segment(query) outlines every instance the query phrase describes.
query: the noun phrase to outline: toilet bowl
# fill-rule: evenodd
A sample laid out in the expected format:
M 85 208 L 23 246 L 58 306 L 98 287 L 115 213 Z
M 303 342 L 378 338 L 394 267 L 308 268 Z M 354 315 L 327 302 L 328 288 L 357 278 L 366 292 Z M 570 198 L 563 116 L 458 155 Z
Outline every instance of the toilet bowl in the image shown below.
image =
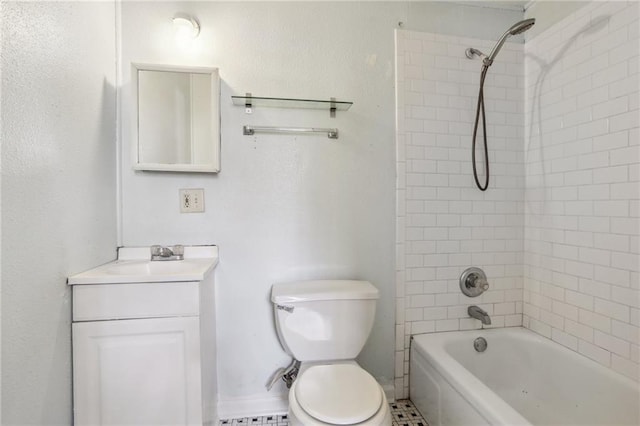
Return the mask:
M 366 342 L 373 326 L 378 290 L 368 281 L 340 280 L 324 280 L 277 284 L 273 284 L 271 297 L 274 307 L 277 333 L 283 348 L 296 360 L 301 362 L 300 369 L 289 390 L 289 423 L 293 426 L 357 425 L 368 426 L 390 426 L 392 422 L 391 413 L 383 390 L 374 377 L 354 361 Z
M 340 425 L 385 426 L 392 424 L 391 414 L 387 400 L 383 390 L 371 375 L 354 362 L 346 364 L 314 365 L 302 371 L 290 389 L 288 417 L 290 426 L 317 426 Z

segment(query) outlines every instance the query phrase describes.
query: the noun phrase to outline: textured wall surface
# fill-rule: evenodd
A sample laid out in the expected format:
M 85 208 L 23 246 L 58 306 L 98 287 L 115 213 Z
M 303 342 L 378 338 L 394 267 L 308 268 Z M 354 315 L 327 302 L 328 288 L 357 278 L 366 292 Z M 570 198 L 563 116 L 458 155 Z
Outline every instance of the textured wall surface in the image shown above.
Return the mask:
M 116 223 L 115 64 L 114 3 L 2 2 L 2 47 L 1 56 L 2 112 L 2 424 L 72 425 L 70 292 L 65 277 L 115 258 Z
M 526 119 L 525 160 L 526 172 L 524 325 L 549 338 L 630 377 L 639 379 L 640 310 L 640 250 L 639 233 L 640 163 L 638 94 L 640 86 L 639 71 L 639 3 L 633 2 L 592 2 L 526 43 Z
M 480 75 L 481 61 L 465 58 L 465 49 L 472 46 L 488 53 L 496 42 L 428 33 L 397 31 L 397 168 L 397 296 L 395 377 L 397 397 L 407 397 L 408 388 L 409 338 L 411 334 L 481 328 L 481 322 L 467 315 L 467 306 L 478 305 L 490 314 L 493 327 L 522 325 L 523 197 L 524 180 L 523 169 L 523 44 L 506 43 L 487 75 L 485 96 L 491 177 L 489 188 L 485 193 L 476 188 L 472 175 L 471 142 Z M 459 289 L 459 276 L 469 266 L 482 267 L 492 287 L 477 299 L 465 296 Z M 477 163 L 482 163 L 481 136 L 478 136 Z
M 216 244 L 220 246 L 220 262 L 216 269 L 220 408 L 220 416 L 231 417 L 286 409 L 286 389 L 281 381 L 268 393 L 264 385 L 275 370 L 291 361 L 278 342 L 269 295 L 272 283 L 306 279 L 339 278 L 367 279 L 381 290 L 374 330 L 359 361 L 381 381 L 391 383 L 393 372 L 393 318 L 394 314 L 393 227 L 394 168 L 393 151 L 393 35 L 398 6 L 391 4 L 329 3 L 194 3 L 187 7 L 173 3 L 122 3 L 123 64 L 123 241 L 125 245 L 147 245 L 155 243 Z M 131 170 L 131 117 L 128 86 L 130 62 L 212 66 L 220 68 L 222 128 L 221 173 L 214 175 L 145 173 Z M 329 111 L 256 107 L 250 116 L 231 102 L 231 96 L 249 92 L 257 96 L 346 100 L 354 102 L 353 108 L 330 119 Z M 178 10 L 186 10 L 199 18 L 203 31 L 192 47 L 175 46 L 168 18 Z M 242 135 L 244 124 L 280 126 L 337 127 L 341 137 L 336 141 L 325 135 Z M 204 187 L 206 212 L 200 214 L 179 214 L 178 189 Z
M 176 3 L 124 3 L 122 16 L 123 78 L 122 238 L 125 245 L 145 245 L 155 243 L 214 243 L 220 245 L 220 263 L 216 270 L 218 292 L 221 415 L 256 413 L 263 407 L 282 407 L 287 390 L 279 384 L 269 394 L 263 387 L 271 372 L 289 362 L 276 337 L 268 294 L 274 282 L 316 278 L 349 277 L 370 280 L 382 291 L 373 332 L 359 360 L 381 381 L 390 382 L 393 376 L 395 287 L 394 268 L 394 138 L 394 30 L 401 21 L 404 28 L 472 34 L 489 34 L 487 23 L 506 26 L 523 13 L 440 3 L 427 6 L 411 2 Z M 219 176 L 135 173 L 131 169 L 131 142 L 129 62 L 219 66 L 222 83 L 222 170 Z M 291 109 L 255 108 L 253 115 L 245 115 L 244 108 L 231 105 L 230 96 L 245 94 L 326 99 L 332 96 L 354 102 L 354 107 L 331 120 L 325 111 L 303 111 Z M 339 127 L 340 140 L 327 140 L 326 136 L 242 135 L 243 124 L 287 126 Z M 203 31 L 192 47 L 176 47 L 167 21 L 178 10 L 198 16 Z M 204 187 L 206 213 L 180 216 L 178 209 L 178 188 Z

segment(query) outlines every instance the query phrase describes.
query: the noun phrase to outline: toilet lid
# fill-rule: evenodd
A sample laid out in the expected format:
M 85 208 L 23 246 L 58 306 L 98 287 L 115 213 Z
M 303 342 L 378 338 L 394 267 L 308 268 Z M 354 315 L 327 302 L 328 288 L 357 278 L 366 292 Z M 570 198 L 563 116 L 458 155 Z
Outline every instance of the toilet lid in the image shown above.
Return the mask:
M 313 366 L 305 371 L 298 377 L 295 392 L 295 396 L 301 408 L 311 416 L 323 422 L 342 425 L 359 423 L 373 416 L 379 409 L 382 403 L 382 391 L 376 380 L 368 373 L 357 365 L 347 364 L 340 364 L 336 365 L 327 365 Z

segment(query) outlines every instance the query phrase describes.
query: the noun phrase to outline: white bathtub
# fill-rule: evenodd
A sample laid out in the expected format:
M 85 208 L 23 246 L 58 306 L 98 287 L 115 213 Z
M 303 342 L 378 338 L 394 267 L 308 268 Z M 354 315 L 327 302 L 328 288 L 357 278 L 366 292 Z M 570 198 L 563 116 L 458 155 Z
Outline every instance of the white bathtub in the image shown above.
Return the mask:
M 483 425 L 640 425 L 640 401 L 639 384 L 602 366 L 579 354 L 523 328 L 504 328 L 418 335 L 412 338 L 410 360 L 410 397 L 430 426 Z M 473 342 L 476 337 L 485 337 L 489 347 L 482 353 L 474 351 Z

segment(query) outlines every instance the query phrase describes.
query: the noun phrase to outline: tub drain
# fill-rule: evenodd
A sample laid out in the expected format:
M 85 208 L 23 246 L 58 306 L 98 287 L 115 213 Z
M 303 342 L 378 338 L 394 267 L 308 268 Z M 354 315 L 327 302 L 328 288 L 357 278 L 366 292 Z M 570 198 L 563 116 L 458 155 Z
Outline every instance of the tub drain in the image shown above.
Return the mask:
M 474 344 L 474 349 L 478 352 L 484 352 L 487 348 L 487 344 L 488 346 L 486 339 L 482 337 L 479 337 L 474 340 L 473 346 Z

